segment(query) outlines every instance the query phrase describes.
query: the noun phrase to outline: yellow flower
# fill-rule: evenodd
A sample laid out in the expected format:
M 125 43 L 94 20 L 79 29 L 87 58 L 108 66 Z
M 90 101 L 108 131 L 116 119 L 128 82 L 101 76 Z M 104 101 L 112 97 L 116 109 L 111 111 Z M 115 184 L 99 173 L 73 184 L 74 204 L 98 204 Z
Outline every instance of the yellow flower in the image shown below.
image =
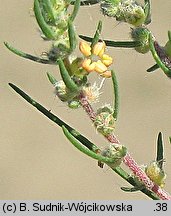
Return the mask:
M 79 48 L 82 54 L 86 57 L 82 62 L 82 68 L 86 70 L 89 73 L 93 71 L 97 72 L 98 73 L 102 76 L 106 78 L 110 78 L 111 76 L 111 72 L 108 68 L 113 62 L 113 58 L 106 54 L 104 54 L 106 46 L 105 42 L 103 41 L 98 42 L 91 48 L 89 44 L 85 42 L 81 41 L 79 45 Z M 93 57 L 96 57 L 96 60 L 93 60 Z M 97 59 L 98 56 L 98 61 Z
M 83 60 L 82 64 L 82 68 L 84 68 L 87 72 L 91 72 L 95 70 L 96 63 L 94 62 L 92 63 L 91 59 L 87 59 Z
M 83 41 L 81 41 L 79 45 L 79 48 L 81 52 L 82 52 L 85 57 L 86 55 L 86 57 L 91 55 L 91 48 L 88 43 L 87 43 Z
M 92 49 L 92 54 L 93 54 L 100 57 L 104 54 L 106 45 L 105 46 L 105 42 L 101 41 L 101 42 L 96 43 Z
M 110 78 L 112 75 L 112 74 L 110 70 L 106 71 L 103 73 L 99 75 L 106 78 Z
M 95 70 L 96 72 L 101 74 L 102 73 L 106 71 L 107 71 L 107 66 L 106 68 L 105 64 L 103 64 L 101 60 L 98 60 L 95 65 Z
M 103 53 L 102 59 L 101 57 L 103 64 L 105 64 L 107 67 L 111 65 L 113 61 L 112 57 L 108 56 L 110 55 L 104 54 Z

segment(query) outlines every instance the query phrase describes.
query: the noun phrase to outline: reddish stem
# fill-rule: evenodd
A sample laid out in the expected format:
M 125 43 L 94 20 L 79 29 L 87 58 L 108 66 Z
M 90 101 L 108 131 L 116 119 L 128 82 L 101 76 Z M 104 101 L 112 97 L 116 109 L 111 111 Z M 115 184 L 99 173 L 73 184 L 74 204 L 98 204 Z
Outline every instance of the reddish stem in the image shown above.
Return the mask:
M 149 179 L 149 178 L 143 170 L 142 170 L 128 152 L 127 154 L 124 158 L 123 161 L 125 164 L 125 165 L 129 167 L 129 168 L 133 173 L 145 186 L 145 187 L 151 191 L 152 191 L 162 200 L 171 200 L 171 196 L 165 191 L 163 190 L 157 185 Z M 96 114 L 95 112 L 87 100 L 82 91 L 79 96 L 80 102 L 82 106 L 92 121 L 93 122 L 94 122 L 96 118 Z M 111 143 L 117 144 L 121 143 L 119 141 L 114 134 L 112 134 L 104 137 Z

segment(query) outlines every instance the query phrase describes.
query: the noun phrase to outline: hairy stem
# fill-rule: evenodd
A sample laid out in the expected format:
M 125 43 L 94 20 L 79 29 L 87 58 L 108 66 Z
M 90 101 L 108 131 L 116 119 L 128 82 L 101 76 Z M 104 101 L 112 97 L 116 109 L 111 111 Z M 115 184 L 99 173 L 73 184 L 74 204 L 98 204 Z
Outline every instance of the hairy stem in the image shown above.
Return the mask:
M 149 178 L 143 170 L 142 170 L 128 152 L 127 154 L 124 158 L 123 163 L 124 161 L 125 165 L 129 167 L 129 168 L 138 179 L 143 183 L 146 188 L 147 189 L 153 192 L 162 200 L 171 200 L 171 196 L 157 185 L 149 179 Z M 82 106 L 87 113 L 91 120 L 94 122 L 95 118 L 96 118 L 96 114 L 92 107 L 91 106 L 82 92 L 81 93 L 79 97 L 80 101 L 80 102 Z M 106 139 L 111 143 L 120 143 L 118 139 L 116 138 L 114 134 L 109 135 L 111 136 L 105 136 Z

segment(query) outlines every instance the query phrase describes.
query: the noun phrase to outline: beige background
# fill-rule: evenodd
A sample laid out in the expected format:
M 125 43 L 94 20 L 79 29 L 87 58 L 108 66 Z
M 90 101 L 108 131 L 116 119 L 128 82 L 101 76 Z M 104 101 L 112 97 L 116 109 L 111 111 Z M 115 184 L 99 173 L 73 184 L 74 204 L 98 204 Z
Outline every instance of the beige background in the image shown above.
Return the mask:
M 81 109 L 74 111 L 68 109 L 65 105 L 54 98 L 53 89 L 46 77 L 47 70 L 53 73 L 60 80 L 58 69 L 53 66 L 42 65 L 18 57 L 8 51 L 3 45 L 3 41 L 7 41 L 19 49 L 38 56 L 44 51 L 48 50 L 49 44 L 41 39 L 39 35 L 38 27 L 33 16 L 32 7 L 32 1 L 20 0 L 0 0 L 0 83 L 0 199 L 112 199 L 116 200 L 127 199 L 149 199 L 139 192 L 135 193 L 125 193 L 120 190 L 121 186 L 129 185 L 108 168 L 101 169 L 97 166 L 97 162 L 82 154 L 69 143 L 63 135 L 60 129 L 22 99 L 8 85 L 8 81 L 16 84 L 38 101 L 77 129 L 99 146 L 104 146 L 106 142 L 101 135 L 97 135 L 85 113 Z M 133 50 L 108 48 L 108 52 L 114 57 L 114 65 L 120 85 L 121 107 L 116 133 L 121 141 L 127 146 L 132 155 L 140 165 L 149 162 L 155 158 L 155 141 L 159 130 L 164 133 L 167 180 L 165 189 L 171 192 L 171 173 L 169 168 L 171 164 L 171 147 L 167 139 L 171 134 L 171 121 L 170 117 L 171 103 L 171 81 L 160 70 L 152 74 L 147 74 L 146 69 L 154 63 L 150 54 L 140 55 Z M 121 40 L 129 40 L 129 26 L 125 24 L 117 24 L 114 19 L 101 16 L 98 5 L 91 8 L 85 7 L 81 9 L 76 20 L 76 28 L 79 34 L 93 35 L 98 19 L 103 19 L 104 26 L 102 37 L 106 39 Z M 152 1 L 153 22 L 149 27 L 157 38 L 160 43 L 164 44 L 167 40 L 167 31 L 170 27 L 171 4 L 169 0 Z M 111 80 L 107 80 L 103 92 L 100 103 L 95 106 L 112 102 L 112 87 Z

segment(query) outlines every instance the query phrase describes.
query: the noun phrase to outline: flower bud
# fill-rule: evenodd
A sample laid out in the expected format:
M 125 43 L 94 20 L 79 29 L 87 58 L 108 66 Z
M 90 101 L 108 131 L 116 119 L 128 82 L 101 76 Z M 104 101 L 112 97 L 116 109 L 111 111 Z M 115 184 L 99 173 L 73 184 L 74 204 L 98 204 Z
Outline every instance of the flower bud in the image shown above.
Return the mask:
M 106 65 L 104 66 L 108 66 L 107 67 L 111 65 L 113 61 L 112 57 L 108 56 L 110 55 L 104 54 L 103 53 L 102 59 L 102 63 Z
M 158 162 L 154 161 L 152 162 L 147 166 L 146 165 L 145 171 L 148 177 L 154 182 L 162 188 L 163 188 L 165 184 L 166 174 L 164 172 L 159 166 Z
M 101 5 L 100 6 L 103 14 L 108 16 L 111 17 L 115 17 L 118 10 L 118 6 L 121 1 L 122 0 L 113 0 L 115 1 L 111 0 L 102 0 L 101 3 Z
M 137 52 L 145 54 L 146 53 L 149 51 L 149 37 L 150 31 L 147 29 L 143 27 L 137 27 L 139 28 L 132 29 L 131 35 L 134 41 L 137 41 L 141 43 L 141 44 L 139 47 L 135 47 L 135 49 Z
M 94 124 L 97 129 L 97 131 L 98 131 L 105 136 L 107 136 L 113 133 L 115 128 L 115 120 L 113 116 L 113 110 L 108 106 L 104 106 L 106 107 L 103 107 L 97 110 L 97 114 L 96 118 L 94 122 Z
M 96 62 L 94 62 L 92 63 L 91 59 L 86 59 L 84 60 L 83 60 L 82 64 L 82 68 L 86 70 L 87 72 L 91 72 L 95 70 L 96 64 Z
M 75 94 L 77 93 L 70 92 L 69 89 L 68 90 L 65 84 L 62 80 L 58 81 L 57 81 L 54 86 L 55 86 L 55 93 L 61 101 L 65 102 L 68 101 L 72 100 L 76 95 Z
M 68 107 L 72 109 L 76 109 L 80 107 L 80 103 L 79 100 L 75 99 L 72 100 L 68 102 Z
M 102 73 L 106 71 L 107 71 L 107 66 L 106 68 L 105 64 L 103 64 L 101 60 L 98 60 L 95 65 L 95 70 L 96 72 L 101 74 Z
M 89 44 L 87 42 L 81 41 L 79 44 L 79 48 L 83 55 L 87 57 L 91 55 L 91 48 Z
M 116 144 L 114 146 L 113 144 L 108 146 L 103 150 L 102 149 L 101 155 L 109 158 L 116 159 L 113 163 L 108 163 L 108 167 L 109 166 L 113 169 L 120 165 L 122 163 L 123 159 L 127 152 L 127 150 L 125 146 L 118 144 L 120 145 Z
M 99 75 L 103 77 L 106 78 L 111 78 L 112 76 L 112 74 L 110 70 L 108 70 L 103 73 Z
M 97 42 L 93 47 L 92 50 L 92 54 L 97 55 L 95 56 L 100 56 L 101 57 L 104 53 L 106 45 L 105 44 L 102 40 L 101 42 Z

